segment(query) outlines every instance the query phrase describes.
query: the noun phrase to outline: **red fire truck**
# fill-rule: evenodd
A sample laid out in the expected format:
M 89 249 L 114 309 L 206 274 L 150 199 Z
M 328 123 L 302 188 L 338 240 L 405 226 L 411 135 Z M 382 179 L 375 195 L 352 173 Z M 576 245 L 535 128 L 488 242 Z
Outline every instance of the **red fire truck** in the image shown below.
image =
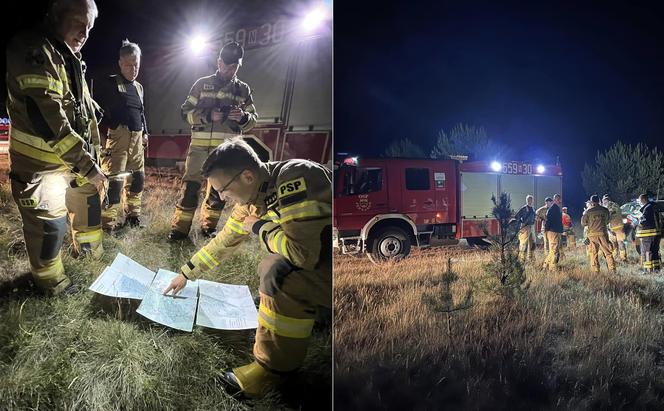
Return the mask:
M 424 247 L 429 245 L 432 238 L 445 239 L 466 239 L 469 244 L 478 244 L 486 236 L 483 227 L 491 234 L 497 234 L 499 224 L 491 215 L 492 206 L 491 195 L 503 192 L 510 193 L 513 209 L 525 204 L 525 198 L 529 193 L 534 196 L 535 206 L 543 204 L 546 197 L 562 191 L 562 171 L 559 165 L 534 165 L 528 162 L 467 162 L 457 159 L 444 160 L 383 158 L 379 159 L 366 159 L 348 158 L 335 170 L 334 227 L 334 244 L 344 254 L 367 253 L 372 260 L 406 257 L 412 246 Z

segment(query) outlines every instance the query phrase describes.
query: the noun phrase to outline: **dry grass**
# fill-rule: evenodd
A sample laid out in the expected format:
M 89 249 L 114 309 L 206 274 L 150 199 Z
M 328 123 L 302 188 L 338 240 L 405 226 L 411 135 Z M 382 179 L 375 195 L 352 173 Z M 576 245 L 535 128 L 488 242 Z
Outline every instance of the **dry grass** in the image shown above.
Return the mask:
M 125 300 L 107 299 L 86 291 L 72 297 L 43 298 L 30 290 L 18 289 L 0 294 L 0 410 L 40 409 L 128 410 L 172 410 L 329 408 L 331 379 L 331 338 L 329 329 L 317 329 L 302 373 L 291 385 L 261 401 L 240 401 L 227 395 L 218 378 L 225 369 L 250 362 L 254 331 L 224 332 L 195 327 L 193 334 L 185 333 L 159 326 L 135 314 L 136 303 Z M 65 251 L 63 261 L 66 270 L 76 283 L 87 287 L 120 251 L 151 269 L 164 268 L 176 271 L 204 242 L 197 231 L 197 222 L 192 230 L 192 240 L 171 246 L 166 240 L 177 195 L 177 179 L 152 177 L 148 179 L 144 202 L 144 221 L 148 227 L 142 230 L 124 230 L 117 238 L 105 236 L 103 244 L 106 252 L 101 260 L 74 260 Z M 22 241 L 19 218 L 5 179 L 0 181 L 0 287 L 29 269 Z M 255 240 L 245 245 L 215 273 L 208 274 L 206 278 L 226 283 L 247 284 L 257 296 L 258 279 L 254 268 L 264 254 Z
M 335 259 L 335 406 L 341 409 L 602 409 L 661 408 L 664 404 L 664 334 L 662 318 L 664 283 L 659 279 L 636 276 L 637 264 L 621 266 L 617 275 L 607 273 L 605 265 L 601 274 L 591 273 L 582 248 L 567 254 L 559 273 L 540 271 L 541 259 L 526 269 L 530 287 L 522 294 L 510 299 L 483 290 L 479 285 L 487 280 L 481 264 L 493 258 L 489 253 L 475 252 L 466 254 L 456 249 L 449 252 L 440 249 L 419 254 L 400 262 L 378 266 L 348 256 Z M 449 256 L 454 257 L 453 268 L 461 277 L 453 286 L 454 294 L 461 299 L 469 286 L 475 290 L 473 308 L 452 314 L 452 333 L 448 336 L 446 316 L 433 312 L 422 300 L 422 295 L 438 289 L 440 275 L 444 270 Z

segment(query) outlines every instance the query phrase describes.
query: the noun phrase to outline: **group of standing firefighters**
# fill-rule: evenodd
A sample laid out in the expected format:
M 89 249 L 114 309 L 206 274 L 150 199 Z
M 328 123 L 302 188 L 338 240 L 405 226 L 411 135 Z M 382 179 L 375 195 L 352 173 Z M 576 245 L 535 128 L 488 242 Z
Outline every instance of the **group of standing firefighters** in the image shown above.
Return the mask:
M 519 258 L 524 262 L 534 260 L 534 251 L 536 247 L 535 234 L 536 223 L 540 222 L 545 257 L 542 269 L 556 271 L 564 254 L 562 240 L 565 236 L 567 248 L 572 249 L 576 247 L 576 237 L 567 207 L 562 207 L 562 199 L 560 194 L 556 194 L 552 197 L 546 197 L 544 205 L 534 210 L 532 194 L 526 197 L 526 204 L 519 209 L 514 217 L 513 222 L 518 224 Z M 604 256 L 609 271 L 616 272 L 616 260 L 628 263 L 624 216 L 619 205 L 611 200 L 607 194 L 600 199 L 598 195 L 592 195 L 587 202 L 581 218 L 581 224 L 584 229 L 584 242 L 593 272 L 600 272 L 599 257 L 600 253 Z M 645 193 L 639 196 L 641 218 L 635 228 L 635 238 L 639 240 L 642 273 L 660 272 L 661 264 L 659 248 L 664 229 L 656 203 L 650 200 Z
M 149 136 L 143 104 L 143 88 L 137 80 L 142 52 L 137 44 L 125 41 L 119 51 L 118 73 L 104 79 L 94 100 L 85 80 L 85 67 L 80 52 L 99 13 L 94 0 L 54 0 L 42 26 L 16 34 L 7 48 L 7 108 L 12 124 L 9 143 L 11 191 L 20 213 L 32 277 L 38 289 L 47 295 L 72 295 L 81 291 L 65 272 L 60 253 L 69 222 L 75 257 L 101 257 L 103 235 L 118 234 L 121 198 L 125 196 L 125 224 L 140 229 L 142 193 L 145 184 L 144 148 Z M 176 294 L 203 271 L 217 269 L 237 246 L 254 234 L 267 254 L 257 268 L 260 279 L 259 326 L 256 333 L 253 363 L 227 371 L 222 377 L 229 386 L 249 396 L 260 396 L 302 365 L 319 307 L 331 308 L 332 297 L 331 238 L 331 170 L 309 160 L 263 161 L 241 136 L 256 125 L 257 116 L 249 86 L 236 77 L 245 51 L 238 43 L 228 43 L 219 52 L 217 73 L 196 81 L 181 108 L 182 118 L 191 126 L 192 138 L 187 156 L 181 190 L 168 237 L 169 242 L 187 239 L 199 198 L 199 192 L 207 182 L 205 202 L 201 212 L 201 231 L 210 241 L 188 260 L 164 293 Z M 236 202 L 231 214 L 219 232 L 215 231 L 227 198 Z M 109 129 L 104 137 L 99 131 L 100 121 Z

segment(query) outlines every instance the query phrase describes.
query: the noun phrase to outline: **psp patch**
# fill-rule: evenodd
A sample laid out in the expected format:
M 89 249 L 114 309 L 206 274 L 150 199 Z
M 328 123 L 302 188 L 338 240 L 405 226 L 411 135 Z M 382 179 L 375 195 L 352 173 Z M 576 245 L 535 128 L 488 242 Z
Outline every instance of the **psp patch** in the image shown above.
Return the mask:
M 278 196 L 280 199 L 286 197 L 302 192 L 306 192 L 307 187 L 304 178 L 300 176 L 300 178 L 293 180 L 287 181 L 281 184 L 278 189 Z
M 19 198 L 19 206 L 23 207 L 24 208 L 34 208 L 38 205 L 38 201 L 36 197 L 32 197 L 30 198 Z
M 214 85 L 212 84 L 203 84 L 203 90 L 206 91 L 214 91 Z

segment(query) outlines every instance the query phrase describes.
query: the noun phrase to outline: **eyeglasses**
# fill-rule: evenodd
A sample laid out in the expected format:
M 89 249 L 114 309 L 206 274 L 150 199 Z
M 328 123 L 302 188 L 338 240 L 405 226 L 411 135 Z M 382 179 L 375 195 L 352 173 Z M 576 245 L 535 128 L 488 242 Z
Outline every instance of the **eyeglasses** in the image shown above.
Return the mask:
M 217 190 L 219 194 L 222 194 L 230 185 L 244 170 L 241 170 L 241 171 L 234 175 L 232 178 L 222 189 L 218 190 Z

